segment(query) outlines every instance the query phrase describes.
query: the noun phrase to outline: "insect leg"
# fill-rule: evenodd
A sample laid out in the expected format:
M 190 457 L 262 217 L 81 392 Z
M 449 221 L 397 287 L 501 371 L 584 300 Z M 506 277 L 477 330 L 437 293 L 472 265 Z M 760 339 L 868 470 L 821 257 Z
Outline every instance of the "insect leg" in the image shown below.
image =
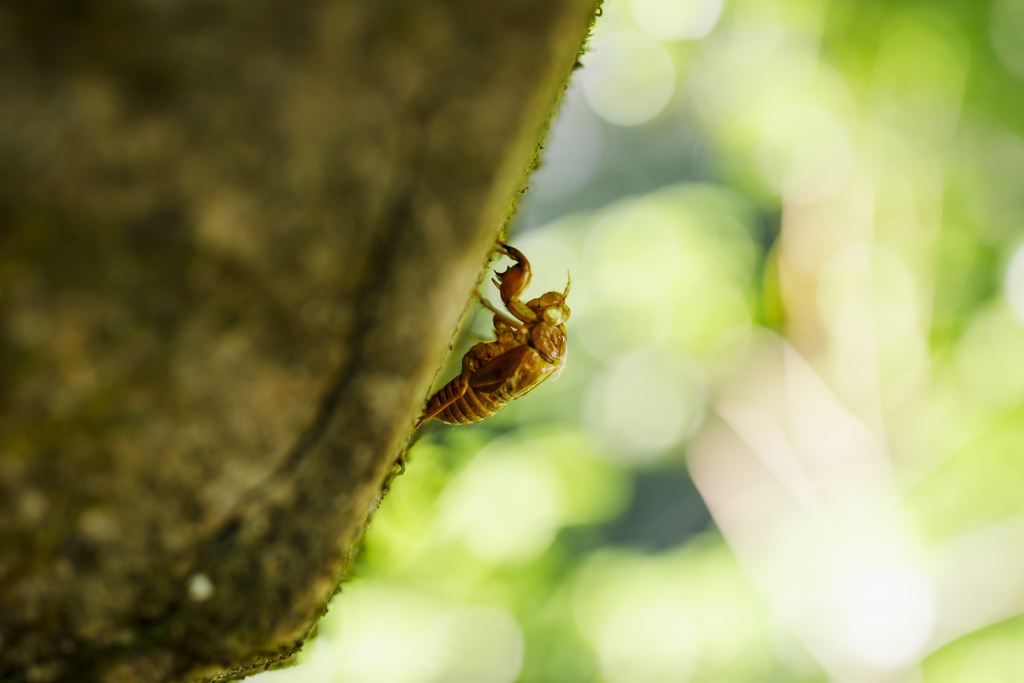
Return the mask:
M 513 259 L 515 263 L 503 272 L 495 272 L 497 278 L 491 280 L 499 290 L 500 296 L 504 304 L 508 306 L 510 302 L 516 300 L 527 288 L 532 278 L 532 270 L 529 262 L 522 252 L 506 244 L 499 242 L 496 248 L 499 252 Z
M 522 327 L 522 323 L 507 317 L 492 304 L 481 296 L 479 292 L 475 292 L 477 298 L 481 304 L 490 311 L 505 324 L 514 329 L 519 329 Z
M 496 272 L 496 279 L 492 279 L 493 284 L 498 288 L 501 299 L 506 308 L 516 318 L 525 323 L 531 323 L 536 322 L 537 318 L 536 314 L 518 298 L 526 290 L 532 278 L 532 271 L 529 262 L 522 252 L 506 244 L 498 242 L 497 251 L 517 261 L 503 272 Z
M 517 262 L 501 273 L 496 273 L 497 277 L 496 285 L 500 291 L 502 300 L 507 303 L 509 299 L 517 297 L 525 291 L 532 278 L 532 270 L 529 262 L 522 252 L 502 242 L 497 242 L 497 251 Z

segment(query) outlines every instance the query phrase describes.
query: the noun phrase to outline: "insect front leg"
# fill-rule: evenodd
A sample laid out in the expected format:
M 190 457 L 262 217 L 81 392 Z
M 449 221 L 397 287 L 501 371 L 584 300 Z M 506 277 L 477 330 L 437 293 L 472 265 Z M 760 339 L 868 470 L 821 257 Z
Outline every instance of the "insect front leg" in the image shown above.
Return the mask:
M 507 317 L 492 304 L 481 296 L 478 292 L 474 292 L 479 302 L 486 308 L 494 314 L 494 318 L 495 328 L 500 323 L 512 329 L 519 329 L 522 325 L 519 321 L 513 320 Z
M 499 289 L 502 301 L 507 304 L 510 299 L 519 297 L 527 288 L 532 278 L 532 270 L 528 260 L 522 252 L 506 244 L 498 242 L 498 251 L 517 262 L 501 273 L 496 273 L 497 279 L 491 280 Z
M 498 242 L 498 250 L 517 262 L 501 273 L 496 273 L 497 278 L 492 281 L 498 289 L 503 303 L 510 312 L 518 319 L 525 323 L 537 321 L 537 315 L 518 298 L 526 290 L 532 278 L 532 272 L 529 262 L 522 252 L 506 244 Z

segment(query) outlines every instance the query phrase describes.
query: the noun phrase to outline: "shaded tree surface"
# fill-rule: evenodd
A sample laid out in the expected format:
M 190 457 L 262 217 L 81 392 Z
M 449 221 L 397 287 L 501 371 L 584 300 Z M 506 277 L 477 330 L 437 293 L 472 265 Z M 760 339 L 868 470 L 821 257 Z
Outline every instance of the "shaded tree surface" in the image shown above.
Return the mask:
M 390 477 L 482 269 L 528 172 L 538 143 L 595 14 L 595 0 L 185 0 L 93 0 L 86 2 L 1 0 L 0 5 L 0 513 L 0 681 L 189 681 L 226 679 L 286 662 L 297 651 L 323 612 Z

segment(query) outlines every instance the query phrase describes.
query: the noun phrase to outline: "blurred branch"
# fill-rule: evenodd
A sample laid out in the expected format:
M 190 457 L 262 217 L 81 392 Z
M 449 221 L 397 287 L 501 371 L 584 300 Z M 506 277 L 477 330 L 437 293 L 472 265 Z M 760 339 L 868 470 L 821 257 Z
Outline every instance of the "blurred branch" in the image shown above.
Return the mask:
M 594 1 L 354 0 L 60 3 L 0 2 L 0 418 L 0 681 L 161 681 L 221 679 L 280 663 L 296 653 L 325 607 L 399 454 L 496 235 L 505 220 L 595 11 Z

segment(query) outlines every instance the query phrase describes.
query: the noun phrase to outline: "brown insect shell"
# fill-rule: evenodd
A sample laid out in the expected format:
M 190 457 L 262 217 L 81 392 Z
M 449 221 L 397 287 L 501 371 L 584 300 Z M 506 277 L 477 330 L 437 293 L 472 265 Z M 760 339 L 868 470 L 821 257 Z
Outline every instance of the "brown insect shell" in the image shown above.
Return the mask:
M 539 297 L 530 301 L 526 304 L 538 317 L 543 318 L 543 311 L 548 308 L 557 307 L 563 308 L 566 312 L 565 319 L 568 319 L 568 314 L 569 308 L 565 304 L 565 297 L 560 292 L 549 292 Z
M 516 347 L 527 343 L 527 331 L 522 329 L 513 329 L 496 317 L 495 326 L 496 340 L 489 342 L 481 342 L 472 347 L 469 352 L 475 359 L 473 366 L 474 371 L 492 359 Z
M 540 297 L 530 301 L 525 305 L 537 316 L 537 320 L 560 326 L 570 318 L 570 309 L 565 303 L 565 298 L 563 294 L 556 292 L 548 292 Z
M 567 353 L 566 335 L 564 325 L 555 326 L 545 322 L 535 324 L 530 331 L 530 346 L 538 352 L 545 361 L 559 366 Z
M 556 374 L 560 373 L 567 355 L 567 337 L 563 322 L 568 320 L 570 312 L 569 307 L 565 305 L 565 298 L 560 292 L 549 292 L 527 303 L 527 307 L 537 315 L 539 322 L 530 325 L 530 338 L 529 345 L 536 350 L 543 360 L 556 366 L 557 370 Z M 561 309 L 553 311 L 551 316 L 546 315 L 548 309 Z
M 557 377 L 561 370 L 564 363 L 560 361 L 557 365 L 550 362 L 543 358 L 539 351 L 533 348 L 529 348 L 528 353 L 519 364 L 509 384 L 513 398 L 517 398 L 529 392 L 549 377 Z
M 501 317 L 496 315 L 493 321 L 497 339 L 493 342 L 478 344 L 471 352 L 478 357 L 481 366 L 491 359 L 520 346 L 527 346 L 527 352 L 519 358 L 514 369 L 506 378 L 506 386 L 512 397 L 516 398 L 525 394 L 550 377 L 557 377 L 563 369 L 567 355 L 567 340 L 566 331 L 563 324 L 553 324 L 545 320 L 545 311 L 552 308 L 562 309 L 554 318 L 564 321 L 568 319 L 569 309 L 564 304 L 563 294 L 550 292 L 525 304 L 516 299 L 512 301 L 528 309 L 537 316 L 536 322 L 524 323 L 522 327 L 514 329 L 505 323 Z

